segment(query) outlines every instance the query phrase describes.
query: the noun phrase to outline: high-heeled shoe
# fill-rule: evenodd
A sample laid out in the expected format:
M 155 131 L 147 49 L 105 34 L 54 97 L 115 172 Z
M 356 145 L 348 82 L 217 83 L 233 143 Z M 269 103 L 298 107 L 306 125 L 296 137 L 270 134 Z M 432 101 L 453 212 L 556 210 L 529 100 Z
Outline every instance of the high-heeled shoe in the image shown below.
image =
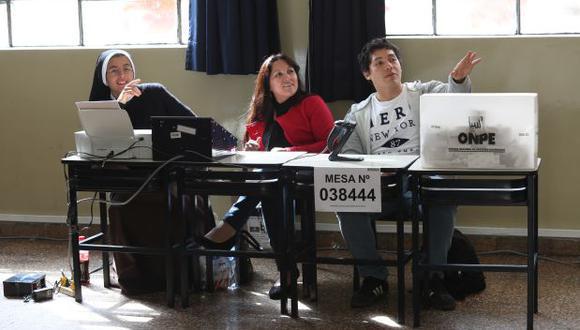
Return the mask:
M 262 251 L 264 250 L 260 243 L 247 231 L 245 230 L 243 230 L 239 232 L 239 233 L 244 240 L 252 247 L 256 250 L 258 251 Z
M 209 249 L 224 250 L 230 250 L 239 240 L 243 238 L 248 244 L 258 251 L 263 251 L 263 248 L 260 244 L 250 233 L 244 230 L 238 232 L 227 240 L 223 242 L 216 242 L 204 236 L 197 236 L 196 239 L 197 242 L 204 247 Z
M 232 247 L 236 245 L 237 241 L 238 241 L 239 235 L 235 235 L 222 242 L 216 242 L 203 236 L 200 236 L 196 237 L 196 240 L 199 244 L 208 249 L 221 250 L 231 250 Z
M 278 280 L 270 289 L 268 294 L 270 299 L 275 300 L 280 300 L 282 297 L 282 289 L 280 281 Z M 291 272 L 291 277 L 293 281 L 297 280 L 300 275 L 300 272 L 296 269 L 295 271 Z M 286 284 L 288 290 L 289 289 L 291 284 L 292 283 L 288 282 Z

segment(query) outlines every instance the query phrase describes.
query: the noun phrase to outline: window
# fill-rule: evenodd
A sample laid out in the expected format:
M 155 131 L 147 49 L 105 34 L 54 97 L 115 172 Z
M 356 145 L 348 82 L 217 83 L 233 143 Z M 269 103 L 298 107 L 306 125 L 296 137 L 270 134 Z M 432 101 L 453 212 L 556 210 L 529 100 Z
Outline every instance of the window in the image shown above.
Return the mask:
M 57 0 L 47 1 L 25 0 L 11 0 L 11 7 L 12 40 L 13 46 L 57 46 L 74 45 L 79 43 L 78 22 L 78 2 L 75 0 Z
M 553 33 L 580 33 L 580 2 L 576 0 L 542 1 L 544 0 L 521 0 L 521 25 L 522 33 L 530 34 Z
M 0 47 L 55 46 L 96 46 L 126 44 L 182 44 L 187 41 L 189 30 L 189 0 L 26 0 L 0 0 Z
M 430 1 L 418 0 L 409 0 L 405 1 L 395 0 L 385 0 L 385 21 L 387 34 L 419 34 L 433 34 L 432 21 L 432 6 Z
M 445 35 L 512 35 L 516 33 L 517 24 L 516 19 L 516 11 L 515 0 L 437 0 L 436 3 L 436 30 L 438 34 Z
M 189 7 L 190 1 L 188 0 L 181 0 L 181 20 L 180 24 L 181 32 L 181 44 L 186 44 L 188 40 L 189 36 Z
M 8 25 L 6 24 L 0 24 L 0 48 L 9 46 L 8 31 Z M 7 22 L 7 5 L 4 1 L 0 1 L 0 22 Z
M 84 38 L 85 45 L 120 44 L 179 43 L 176 0 L 153 1 L 149 0 L 128 0 L 124 1 L 108 0 L 96 1 L 84 1 L 82 14 Z
M 385 24 L 387 35 L 508 35 L 531 34 L 580 33 L 580 0 L 561 0 L 557 1 L 535 0 L 385 0 Z

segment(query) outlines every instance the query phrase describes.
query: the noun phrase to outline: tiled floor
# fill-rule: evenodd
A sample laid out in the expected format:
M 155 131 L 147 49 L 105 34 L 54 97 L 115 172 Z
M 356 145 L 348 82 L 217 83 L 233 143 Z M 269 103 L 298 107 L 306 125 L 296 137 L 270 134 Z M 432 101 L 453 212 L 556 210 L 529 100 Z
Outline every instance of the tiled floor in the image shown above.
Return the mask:
M 255 276 L 251 283 L 234 290 L 224 290 L 209 294 L 191 294 L 191 308 L 166 308 L 164 292 L 127 299 L 118 289 L 104 289 L 100 272 L 92 273 L 90 286 L 83 287 L 84 302 L 78 305 L 73 298 L 60 294 L 47 302 L 37 303 L 0 297 L 0 329 L 245 329 L 328 328 L 337 329 L 402 327 L 396 323 L 396 289 L 395 276 L 389 276 L 391 291 L 387 304 L 354 311 L 349 307 L 352 267 L 319 265 L 319 301 L 315 303 L 301 299 L 299 320 L 279 315 L 279 303 L 268 299 L 267 292 L 276 275 L 272 261 L 254 259 Z M 524 329 L 526 324 L 526 286 L 525 275 L 520 273 L 486 273 L 488 288 L 482 293 L 458 303 L 457 310 L 450 312 L 426 311 L 422 312 L 422 328 L 435 329 Z M 557 257 L 564 263 L 542 260 L 540 265 L 539 312 L 535 317 L 535 329 L 580 329 L 580 267 L 578 257 Z M 41 241 L 0 239 L 0 280 L 20 272 L 43 272 L 51 283 L 58 278 L 60 269 L 68 269 L 67 246 L 64 241 Z M 525 263 L 524 257 L 506 255 L 481 257 L 483 263 Z M 410 301 L 412 295 L 407 291 L 407 324 L 412 320 Z M 91 268 L 98 266 L 99 260 L 97 253 L 91 253 Z M 412 283 L 409 276 L 407 286 Z

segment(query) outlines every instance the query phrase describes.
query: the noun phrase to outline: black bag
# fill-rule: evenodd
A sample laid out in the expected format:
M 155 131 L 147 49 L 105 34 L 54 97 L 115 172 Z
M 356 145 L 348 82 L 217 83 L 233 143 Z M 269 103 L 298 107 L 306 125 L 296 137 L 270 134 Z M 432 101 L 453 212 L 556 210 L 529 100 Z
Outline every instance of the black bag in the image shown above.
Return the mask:
M 457 300 L 463 300 L 468 295 L 481 292 L 486 288 L 485 277 L 482 271 L 454 271 L 445 271 L 445 285 L 449 293 Z M 467 237 L 455 228 L 453 235 L 451 246 L 448 252 L 448 263 L 469 264 L 481 264 L 478 258 L 474 247 Z
M 166 237 L 164 233 L 166 229 L 166 214 L 167 202 L 164 193 L 156 192 L 152 193 L 143 193 L 130 203 L 123 206 L 113 206 L 108 209 L 110 222 L 109 230 L 111 243 L 116 245 L 137 246 L 152 248 L 164 248 L 166 243 Z M 166 278 L 165 257 L 161 255 L 151 255 L 115 252 L 113 253 L 121 294 L 134 295 L 161 291 L 165 289 Z M 183 203 L 185 214 L 184 220 L 192 227 L 194 235 L 201 235 L 207 232 L 209 223 L 215 223 L 211 206 L 207 198 L 197 195 L 184 195 Z M 182 217 L 175 216 L 173 239 L 177 242 L 181 241 L 186 234 Z M 124 201 L 129 197 L 127 193 L 113 194 L 112 199 L 116 201 Z M 175 275 L 181 274 L 176 264 Z M 180 280 L 176 278 L 176 284 Z

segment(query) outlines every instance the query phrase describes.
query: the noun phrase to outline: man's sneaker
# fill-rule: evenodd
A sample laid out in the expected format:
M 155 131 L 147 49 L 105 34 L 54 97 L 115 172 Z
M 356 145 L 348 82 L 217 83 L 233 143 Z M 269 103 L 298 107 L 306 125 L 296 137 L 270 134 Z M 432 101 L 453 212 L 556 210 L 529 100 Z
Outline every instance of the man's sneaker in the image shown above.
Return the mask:
M 424 295 L 424 300 L 426 307 L 430 307 L 434 309 L 448 311 L 454 310 L 456 306 L 455 299 L 450 295 L 445 286 L 442 279 L 436 275 L 431 279 L 429 281 L 429 285 Z
M 388 290 L 388 285 L 385 280 L 381 280 L 373 277 L 366 277 L 363 281 L 361 288 L 352 296 L 351 303 L 351 307 L 356 308 L 367 307 L 372 305 L 383 298 L 387 296 Z

